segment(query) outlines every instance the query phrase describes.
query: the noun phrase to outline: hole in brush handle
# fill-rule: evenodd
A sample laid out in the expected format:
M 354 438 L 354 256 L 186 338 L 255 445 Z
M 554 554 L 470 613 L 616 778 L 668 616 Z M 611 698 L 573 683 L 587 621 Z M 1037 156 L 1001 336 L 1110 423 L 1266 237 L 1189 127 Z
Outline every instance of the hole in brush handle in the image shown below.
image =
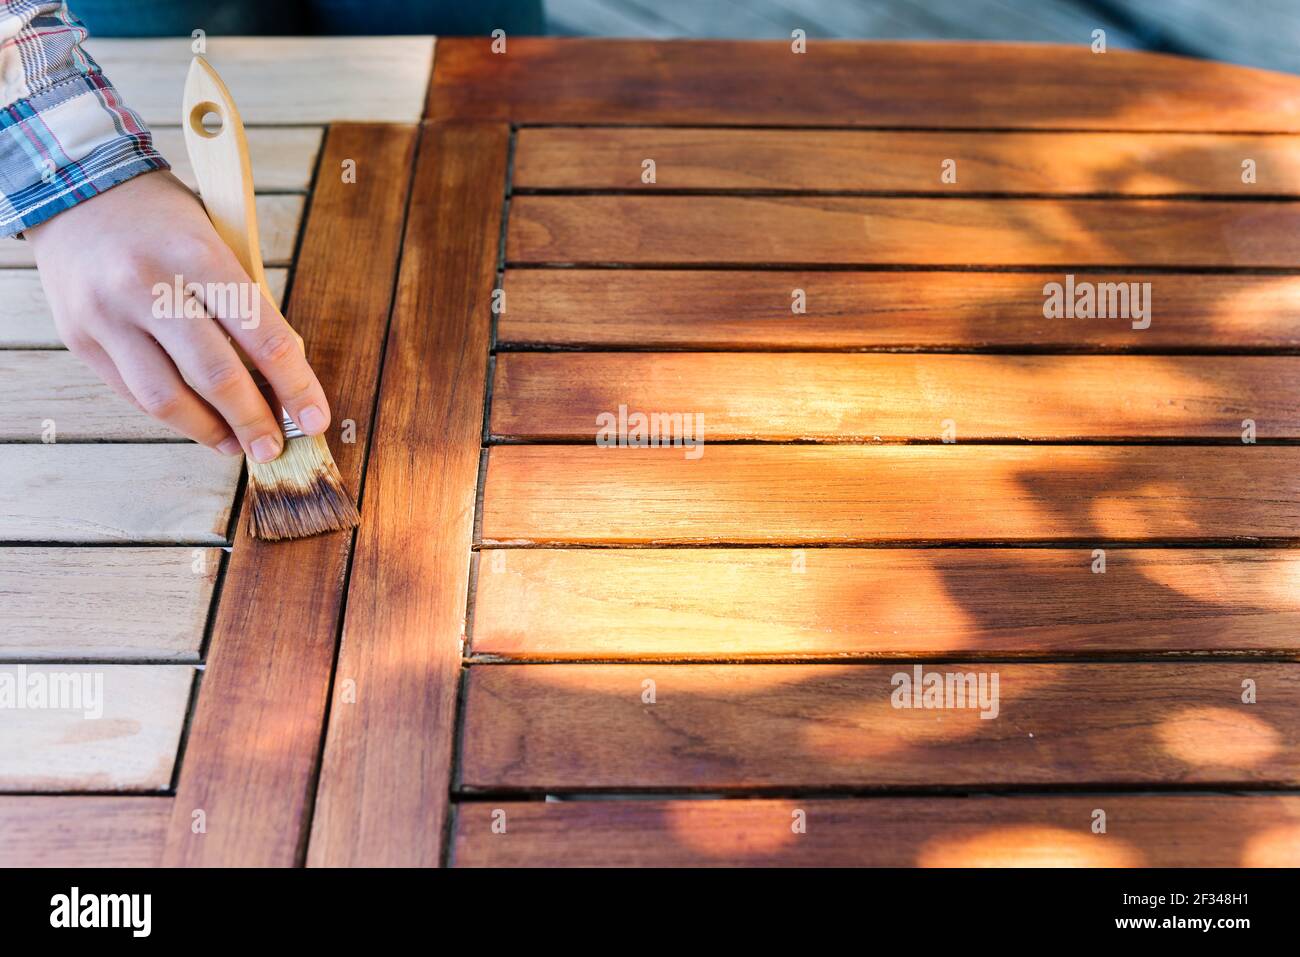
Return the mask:
M 225 120 L 220 105 L 210 101 L 204 101 L 197 104 L 191 109 L 188 119 L 191 129 L 200 136 L 207 139 L 213 139 L 220 135 L 225 128 Z

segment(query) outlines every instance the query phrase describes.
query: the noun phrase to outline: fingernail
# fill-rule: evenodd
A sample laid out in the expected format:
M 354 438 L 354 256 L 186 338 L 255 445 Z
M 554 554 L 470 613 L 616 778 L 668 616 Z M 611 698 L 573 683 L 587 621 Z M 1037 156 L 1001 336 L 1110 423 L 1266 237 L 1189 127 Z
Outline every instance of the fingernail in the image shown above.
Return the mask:
M 280 452 L 280 444 L 277 438 L 272 436 L 263 436 L 253 442 L 251 448 L 252 456 L 257 463 L 264 463 L 274 460 Z
M 218 451 L 225 455 L 232 456 L 240 454 L 242 449 L 237 437 L 231 436 L 219 443 L 217 447 Z
M 298 417 L 298 425 L 307 433 L 315 434 L 323 431 L 326 426 L 326 416 L 319 407 L 312 405 L 301 410 Z

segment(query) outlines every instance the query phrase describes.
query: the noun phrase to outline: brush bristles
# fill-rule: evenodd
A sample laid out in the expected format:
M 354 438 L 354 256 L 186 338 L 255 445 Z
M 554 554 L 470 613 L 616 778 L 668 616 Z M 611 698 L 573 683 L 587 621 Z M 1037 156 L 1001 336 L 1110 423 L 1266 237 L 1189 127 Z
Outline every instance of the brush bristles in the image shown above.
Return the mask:
M 303 436 L 287 440 L 285 450 L 273 461 L 261 464 L 248 460 L 249 473 L 248 502 L 250 506 L 250 533 L 254 538 L 273 541 L 298 538 L 355 527 L 360 519 L 358 511 L 343 485 L 342 478 L 322 436 Z

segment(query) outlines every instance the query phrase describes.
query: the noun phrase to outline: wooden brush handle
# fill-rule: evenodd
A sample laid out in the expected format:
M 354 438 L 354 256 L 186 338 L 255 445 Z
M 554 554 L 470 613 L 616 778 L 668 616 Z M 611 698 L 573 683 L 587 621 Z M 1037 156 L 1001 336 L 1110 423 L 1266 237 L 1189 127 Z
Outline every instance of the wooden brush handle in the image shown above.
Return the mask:
M 182 123 L 187 150 L 207 213 L 217 232 L 231 249 L 246 272 L 258 285 L 264 297 L 272 303 L 275 299 L 268 287 L 261 257 L 254 196 L 251 163 L 240 114 L 225 84 L 203 57 L 196 56 L 192 61 L 184 91 Z M 219 129 L 209 131 L 202 123 L 207 115 L 217 115 L 221 124 Z

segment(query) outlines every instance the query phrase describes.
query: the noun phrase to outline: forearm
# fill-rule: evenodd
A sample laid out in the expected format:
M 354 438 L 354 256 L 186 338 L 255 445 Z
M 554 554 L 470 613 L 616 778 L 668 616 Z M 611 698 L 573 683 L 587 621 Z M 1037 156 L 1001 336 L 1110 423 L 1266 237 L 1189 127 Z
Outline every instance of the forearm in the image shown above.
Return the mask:
M 16 234 L 145 171 L 168 168 L 139 117 L 123 103 L 114 88 L 80 44 L 87 34 L 62 2 L 35 2 L 31 0 L 0 0 L 0 237 Z

